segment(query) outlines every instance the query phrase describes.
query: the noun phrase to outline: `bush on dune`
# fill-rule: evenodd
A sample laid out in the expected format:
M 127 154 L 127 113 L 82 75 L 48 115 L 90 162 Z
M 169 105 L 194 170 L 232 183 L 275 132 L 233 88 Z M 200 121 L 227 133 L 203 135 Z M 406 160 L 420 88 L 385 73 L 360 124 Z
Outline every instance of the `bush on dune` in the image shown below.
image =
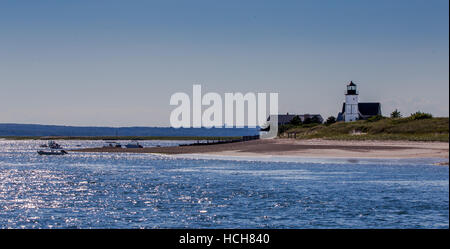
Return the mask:
M 410 115 L 412 116 L 408 117 L 413 120 L 430 119 L 434 116 L 431 115 L 433 114 L 425 113 L 419 111 L 417 112 Z

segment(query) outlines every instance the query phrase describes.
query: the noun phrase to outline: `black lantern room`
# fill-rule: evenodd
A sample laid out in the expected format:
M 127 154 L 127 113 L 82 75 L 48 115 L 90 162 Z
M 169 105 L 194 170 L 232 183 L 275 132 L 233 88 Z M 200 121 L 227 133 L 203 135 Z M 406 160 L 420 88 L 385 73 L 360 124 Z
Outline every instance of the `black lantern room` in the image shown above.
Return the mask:
M 355 95 L 359 94 L 357 92 L 356 84 L 355 84 L 351 81 L 347 86 L 347 95 Z

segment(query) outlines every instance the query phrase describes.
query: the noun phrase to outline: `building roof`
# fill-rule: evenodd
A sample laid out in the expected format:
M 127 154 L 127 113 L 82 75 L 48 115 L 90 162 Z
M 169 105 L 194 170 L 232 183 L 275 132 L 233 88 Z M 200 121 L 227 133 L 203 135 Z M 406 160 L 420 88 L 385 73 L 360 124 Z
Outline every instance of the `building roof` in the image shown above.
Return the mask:
M 347 85 L 349 86 L 356 86 L 356 84 L 354 84 L 351 80 L 349 84 Z
M 381 115 L 381 104 L 377 102 L 366 102 L 364 103 L 358 103 L 358 109 L 361 115 L 366 116 L 370 116 Z M 345 103 L 343 103 L 342 109 L 342 113 L 346 112 L 345 111 Z
M 283 124 L 288 123 L 296 116 L 298 115 L 290 114 L 279 114 L 277 115 L 278 117 L 278 123 L 282 123 Z M 270 120 L 270 117 L 267 119 Z M 273 116 L 275 115 L 270 115 Z
M 381 115 L 381 107 L 380 103 L 359 103 L 358 106 L 359 111 L 362 115 L 369 116 Z

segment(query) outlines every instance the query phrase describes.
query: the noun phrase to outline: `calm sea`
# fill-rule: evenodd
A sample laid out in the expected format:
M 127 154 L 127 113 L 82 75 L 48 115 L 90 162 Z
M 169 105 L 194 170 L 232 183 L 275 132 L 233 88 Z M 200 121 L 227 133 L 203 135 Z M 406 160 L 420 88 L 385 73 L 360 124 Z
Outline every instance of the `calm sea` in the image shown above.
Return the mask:
M 216 157 L 180 157 L 136 154 L 71 153 L 64 156 L 39 156 L 36 152 L 41 141 L 12 141 L 0 140 L 0 228 L 7 228 L 449 228 L 449 170 L 447 166 L 433 166 L 434 159 L 406 160 L 356 160 L 265 158 L 242 158 L 238 160 Z M 60 141 L 65 148 L 78 148 L 100 146 L 102 141 Z M 180 141 L 143 141 L 144 146 L 157 146 L 178 145 Z

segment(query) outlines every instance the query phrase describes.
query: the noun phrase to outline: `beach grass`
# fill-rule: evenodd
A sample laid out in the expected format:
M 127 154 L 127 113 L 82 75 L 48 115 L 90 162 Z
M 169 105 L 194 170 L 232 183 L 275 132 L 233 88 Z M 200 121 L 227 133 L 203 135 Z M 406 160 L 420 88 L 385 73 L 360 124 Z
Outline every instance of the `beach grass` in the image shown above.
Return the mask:
M 287 137 L 289 133 L 296 133 L 296 139 L 311 139 L 316 138 L 338 140 L 396 140 L 419 141 L 432 141 L 449 142 L 449 118 L 433 118 L 416 120 L 409 118 L 386 118 L 376 121 L 369 121 L 363 120 L 352 122 L 339 122 L 329 125 L 324 124 L 304 127 L 305 126 L 290 127 L 284 132 L 280 134 L 280 137 Z

